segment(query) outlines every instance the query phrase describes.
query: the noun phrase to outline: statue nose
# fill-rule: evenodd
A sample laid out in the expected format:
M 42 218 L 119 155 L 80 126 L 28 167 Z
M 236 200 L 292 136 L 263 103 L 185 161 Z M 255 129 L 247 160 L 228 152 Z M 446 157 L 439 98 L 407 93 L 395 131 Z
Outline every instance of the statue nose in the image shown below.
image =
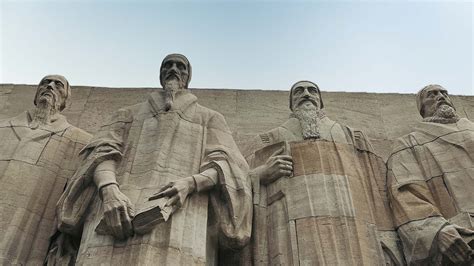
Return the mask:
M 174 63 L 170 69 L 171 70 L 175 71 L 177 74 L 179 72 L 178 69 L 177 65 Z
M 440 93 L 439 93 L 437 97 L 437 98 L 438 101 L 442 100 L 446 100 L 446 98 L 444 94 Z

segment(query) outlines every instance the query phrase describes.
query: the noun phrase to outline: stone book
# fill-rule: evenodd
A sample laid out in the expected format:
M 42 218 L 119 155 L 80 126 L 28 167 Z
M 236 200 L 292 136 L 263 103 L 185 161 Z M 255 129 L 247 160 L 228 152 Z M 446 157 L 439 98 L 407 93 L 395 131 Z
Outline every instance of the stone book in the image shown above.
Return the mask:
M 136 234 L 140 234 L 140 235 L 148 233 L 153 230 L 155 226 L 159 224 L 168 220 L 171 215 L 173 211 L 172 207 L 165 205 L 168 200 L 168 197 L 165 197 L 156 199 L 151 198 L 145 199 L 145 201 L 137 207 L 138 213 L 133 217 L 132 222 L 133 230 Z M 105 218 L 102 218 L 95 231 L 99 234 L 104 235 L 112 235 L 112 232 L 107 228 Z

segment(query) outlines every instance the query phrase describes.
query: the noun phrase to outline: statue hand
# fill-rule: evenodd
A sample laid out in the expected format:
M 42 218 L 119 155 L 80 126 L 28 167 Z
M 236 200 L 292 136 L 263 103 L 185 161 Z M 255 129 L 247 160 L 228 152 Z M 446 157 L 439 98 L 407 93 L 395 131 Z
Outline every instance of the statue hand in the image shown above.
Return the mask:
M 155 194 L 149 197 L 155 199 L 165 197 L 169 197 L 168 201 L 166 202 L 165 206 L 169 206 L 173 208 L 173 211 L 181 207 L 184 203 L 189 194 L 194 193 L 196 185 L 193 177 L 186 177 L 170 183 L 163 187 Z
M 293 168 L 293 163 L 291 155 L 277 155 L 283 152 L 283 147 L 273 154 L 269 158 L 264 165 L 256 168 L 255 170 L 260 180 L 260 184 L 267 185 L 277 180 L 282 177 L 288 177 L 292 174 Z
M 467 235 L 474 235 L 474 231 L 454 225 L 447 225 L 440 230 L 438 234 L 437 239 L 439 250 L 453 262 L 457 264 L 465 262 L 469 262 L 471 260 L 472 250 L 468 244 L 464 240 L 460 234 Z
M 127 196 L 124 195 L 120 190 L 117 185 L 110 185 L 102 188 L 101 191 L 103 203 L 104 215 L 105 220 L 107 225 L 115 238 L 120 239 L 125 239 L 133 235 L 133 230 L 131 222 L 134 215 L 134 210 L 133 205 Z

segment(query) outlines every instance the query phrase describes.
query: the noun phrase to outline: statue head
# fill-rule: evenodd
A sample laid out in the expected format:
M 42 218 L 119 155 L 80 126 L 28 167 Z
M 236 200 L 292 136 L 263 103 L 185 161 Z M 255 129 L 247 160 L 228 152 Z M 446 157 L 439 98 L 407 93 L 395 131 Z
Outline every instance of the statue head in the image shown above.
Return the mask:
M 313 82 L 304 80 L 305 81 L 298 81 L 291 87 L 289 99 L 289 106 L 292 111 L 298 107 L 304 104 L 312 104 L 318 109 L 322 109 L 324 106 L 321 96 L 320 90 L 318 86 Z
M 432 117 L 444 106 L 448 106 L 455 110 L 455 108 L 450 98 L 449 98 L 447 90 L 442 87 L 442 86 L 434 84 L 426 86 L 420 90 L 417 94 L 416 99 L 418 109 L 420 114 L 423 118 Z
M 69 83 L 65 77 L 60 75 L 47 75 L 42 79 L 38 85 L 36 93 L 34 100 L 34 105 L 38 107 L 39 104 L 43 106 L 47 105 L 51 108 L 56 111 L 62 111 L 66 106 L 67 100 L 71 94 L 71 89 Z
M 324 107 L 319 88 L 315 83 L 308 81 L 298 81 L 291 87 L 289 100 L 292 113 L 289 117 L 294 117 L 298 119 L 301 127 L 303 139 L 319 139 L 320 137 L 319 127 L 320 121 L 325 115 L 321 109 Z
M 160 69 L 160 82 L 163 88 L 165 88 L 167 83 L 174 81 L 177 82 L 180 89 L 187 89 L 192 75 L 192 69 L 190 64 L 188 60 L 184 55 L 180 54 L 169 54 L 163 59 Z

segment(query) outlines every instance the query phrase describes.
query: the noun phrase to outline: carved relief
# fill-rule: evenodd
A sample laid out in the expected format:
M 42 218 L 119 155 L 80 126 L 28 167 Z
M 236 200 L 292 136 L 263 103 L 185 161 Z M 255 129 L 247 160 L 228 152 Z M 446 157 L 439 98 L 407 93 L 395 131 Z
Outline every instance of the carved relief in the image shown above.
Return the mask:
M 54 212 L 55 205 L 59 198 L 68 179 L 76 169 L 75 158 L 81 148 L 87 143 L 91 136 L 84 131 L 69 124 L 64 116 L 59 113 L 65 108 L 72 91 L 68 82 L 62 75 L 48 75 L 43 78 L 38 85 L 34 101 L 36 107 L 17 116 L 0 122 L 0 185 L 2 190 L 0 194 L 0 213 L 1 217 L 0 232 L 0 265 L 25 264 L 42 265 L 48 249 L 49 239 L 55 231 Z
M 388 180 L 391 204 L 393 208 L 395 223 L 402 241 L 407 262 L 411 265 L 440 265 L 461 264 L 472 265 L 473 261 L 474 229 L 473 217 L 474 209 L 474 195 L 472 191 L 474 184 L 474 123 L 465 118 L 459 118 L 446 90 L 438 85 L 428 85 L 418 92 L 416 97 L 418 109 L 424 120 L 417 125 L 414 132 L 400 138 L 395 142 L 392 153 L 388 161 Z

